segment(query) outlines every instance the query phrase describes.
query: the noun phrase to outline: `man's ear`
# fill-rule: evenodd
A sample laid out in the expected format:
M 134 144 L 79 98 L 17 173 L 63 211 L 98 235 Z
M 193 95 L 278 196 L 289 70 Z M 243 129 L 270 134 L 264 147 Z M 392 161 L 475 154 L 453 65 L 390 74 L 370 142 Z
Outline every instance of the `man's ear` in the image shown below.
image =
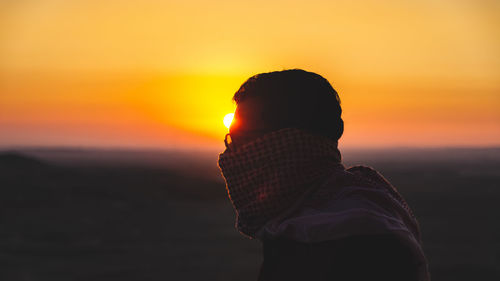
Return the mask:
M 344 123 L 342 119 L 343 118 L 339 118 L 338 125 L 338 132 L 337 139 L 340 139 L 343 134 L 344 130 Z

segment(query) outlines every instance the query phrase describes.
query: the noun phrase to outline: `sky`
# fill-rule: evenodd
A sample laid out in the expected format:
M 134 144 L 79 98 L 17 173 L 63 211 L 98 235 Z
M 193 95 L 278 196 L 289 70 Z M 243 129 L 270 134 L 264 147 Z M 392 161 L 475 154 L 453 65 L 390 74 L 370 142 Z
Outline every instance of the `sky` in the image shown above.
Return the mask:
M 222 122 L 225 115 L 236 109 L 231 98 L 245 80 L 254 74 L 299 67 L 326 77 L 341 96 L 345 132 L 340 142 L 342 147 L 411 147 L 500 146 L 500 1 L 478 0 L 321 1 L 317 0 L 255 1 L 186 0 L 178 1 L 0 0 L 0 147 L 41 146 L 204 149 L 222 147 L 226 128 Z

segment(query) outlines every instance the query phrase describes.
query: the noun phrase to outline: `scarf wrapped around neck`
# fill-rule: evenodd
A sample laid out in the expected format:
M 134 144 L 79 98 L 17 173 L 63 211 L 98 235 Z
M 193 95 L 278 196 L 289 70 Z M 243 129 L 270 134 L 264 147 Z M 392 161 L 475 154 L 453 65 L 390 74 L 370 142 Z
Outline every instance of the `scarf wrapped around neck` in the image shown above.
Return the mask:
M 226 181 L 226 187 L 231 201 L 236 211 L 236 226 L 240 232 L 252 238 L 270 220 L 282 214 L 292 207 L 295 203 L 323 180 L 326 176 L 344 168 L 341 163 L 341 156 L 337 146 L 337 142 L 325 137 L 317 136 L 295 128 L 285 128 L 265 135 L 234 150 L 226 149 L 219 157 L 219 166 Z
M 387 181 L 380 173 L 368 167 L 357 166 L 346 169 L 341 163 L 341 157 L 336 141 L 307 133 L 298 129 L 286 128 L 265 135 L 234 150 L 226 149 L 219 157 L 219 166 L 226 181 L 226 187 L 236 213 L 236 227 L 243 234 L 251 238 L 266 239 L 270 237 L 285 236 L 298 241 L 325 241 L 346 233 L 353 235 L 366 234 L 392 233 L 407 244 L 419 262 L 418 266 L 419 274 L 418 280 L 429 280 L 428 264 L 421 246 L 421 235 L 418 223 L 409 206 L 394 186 Z M 348 223 L 346 210 L 336 213 L 328 208 L 343 198 L 358 198 L 369 200 L 372 204 L 365 212 L 378 214 L 376 218 L 370 216 L 371 223 L 353 226 Z M 328 224 L 320 234 L 317 230 L 304 233 L 304 229 L 311 230 L 321 224 L 324 216 L 319 216 L 318 221 L 310 221 L 310 214 L 304 215 L 306 220 L 294 217 L 294 212 L 305 209 L 312 208 L 316 214 L 328 209 L 324 214 L 329 218 Z M 298 232 L 288 232 L 289 229 L 302 229 Z M 337 225 L 344 225 L 338 230 Z M 295 228 L 296 223 L 301 224 Z

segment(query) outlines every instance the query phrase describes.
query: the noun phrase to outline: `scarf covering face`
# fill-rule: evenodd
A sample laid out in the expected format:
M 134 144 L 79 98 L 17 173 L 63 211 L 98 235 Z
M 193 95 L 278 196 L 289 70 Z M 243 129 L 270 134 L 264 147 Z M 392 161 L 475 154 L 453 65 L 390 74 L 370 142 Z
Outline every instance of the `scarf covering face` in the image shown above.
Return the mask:
M 298 129 L 288 128 L 267 134 L 234 150 L 226 149 L 219 157 L 219 166 L 226 181 L 226 188 L 236 212 L 236 227 L 243 234 L 253 238 L 266 239 L 266 237 L 287 237 L 297 241 L 307 242 L 312 239 L 317 242 L 330 240 L 340 233 L 344 235 L 346 230 L 326 227 L 319 233 L 317 229 L 325 216 L 331 215 L 326 223 L 330 225 L 348 221 L 344 212 L 336 213 L 330 209 L 331 204 L 342 203 L 343 198 L 367 200 L 373 203 L 374 208 L 368 208 L 370 212 L 376 211 L 381 214 L 380 219 L 372 219 L 372 223 L 348 230 L 355 234 L 379 234 L 380 229 L 386 227 L 386 218 L 391 217 L 388 221 L 395 223 L 384 230 L 397 235 L 410 247 L 419 261 L 419 280 L 429 280 L 428 265 L 421 246 L 421 235 L 417 220 L 406 202 L 394 186 L 375 170 L 364 166 L 357 166 L 346 169 L 340 162 L 341 158 L 336 142 L 330 139 L 309 134 Z M 315 214 L 320 214 L 316 220 L 308 213 L 303 221 L 293 213 L 304 208 L 312 208 Z M 300 224 L 295 232 L 291 226 L 296 223 Z M 287 232 L 292 228 L 292 233 Z
M 226 149 L 219 157 L 219 166 L 226 181 L 226 187 L 236 213 L 236 227 L 241 233 L 254 238 L 256 233 L 270 220 L 280 215 L 292 207 L 295 203 L 329 174 L 339 169 L 343 170 L 340 153 L 337 147 L 337 142 L 325 137 L 317 136 L 295 128 L 285 128 L 265 135 L 235 149 Z

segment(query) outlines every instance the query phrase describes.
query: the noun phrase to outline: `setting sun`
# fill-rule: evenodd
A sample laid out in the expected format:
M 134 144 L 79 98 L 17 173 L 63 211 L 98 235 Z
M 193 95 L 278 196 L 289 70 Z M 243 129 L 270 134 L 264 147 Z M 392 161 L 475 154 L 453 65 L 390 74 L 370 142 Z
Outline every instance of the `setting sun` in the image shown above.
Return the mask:
M 226 114 L 223 120 L 224 125 L 229 129 L 230 126 L 232 122 L 234 115 L 234 113 L 229 113 L 227 114 Z

